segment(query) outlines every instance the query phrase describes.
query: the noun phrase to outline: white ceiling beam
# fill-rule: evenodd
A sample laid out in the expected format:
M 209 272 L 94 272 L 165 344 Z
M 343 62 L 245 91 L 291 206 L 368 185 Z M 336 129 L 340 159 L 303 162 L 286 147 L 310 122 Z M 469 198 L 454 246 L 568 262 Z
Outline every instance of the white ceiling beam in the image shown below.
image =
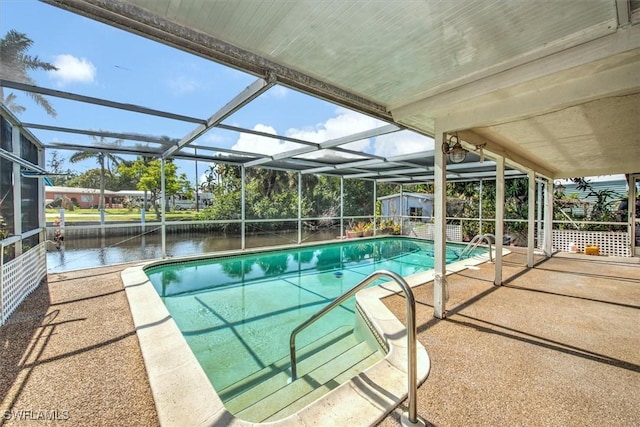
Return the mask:
M 427 158 L 434 156 L 434 150 L 427 150 L 425 151 L 419 152 L 394 156 L 387 159 L 390 162 L 395 162 L 410 161 L 415 160 L 416 157 L 420 157 Z
M 630 0 L 616 0 L 616 5 L 618 21 L 618 25 L 624 28 L 628 26 L 631 22 L 631 17 Z
M 513 167 L 521 170 L 528 169 L 532 170 L 541 175 L 552 178 L 554 174 L 548 169 L 509 149 L 472 131 L 468 130 L 459 132 L 458 133 L 459 138 L 465 142 L 474 146 L 482 146 L 486 156 L 490 157 L 498 155 L 504 157 L 509 167 Z
M 474 108 L 452 110 L 440 119 L 443 127 L 451 131 L 479 127 L 485 127 L 532 117 L 603 98 L 628 94 L 640 91 L 640 62 L 632 62 L 616 68 L 605 70 L 595 74 L 584 75 L 558 85 L 547 86 L 538 90 L 499 100 L 483 105 L 479 105 Z
M 38 86 L 21 83 L 3 79 L 0 79 L 0 86 L 6 88 L 11 88 L 28 92 L 81 102 L 128 111 L 192 123 L 201 123 L 205 121 L 198 118 L 175 114 L 132 104 L 121 103 L 98 98 L 81 95 L 73 93 L 50 89 Z
M 315 168 L 309 169 L 302 171 L 303 174 L 319 173 L 334 170 L 366 166 L 377 164 L 386 164 L 386 160 L 374 159 L 369 159 L 367 160 L 360 160 L 351 162 L 343 163 Z
M 383 126 L 373 129 L 368 130 L 354 134 L 330 140 L 320 143 L 320 148 L 323 149 L 332 148 L 349 143 L 371 138 L 395 132 L 396 132 L 402 129 L 396 125 L 392 124 L 388 124 Z
M 1 157 L 28 169 L 31 171 L 41 174 L 48 174 L 48 172 L 39 166 L 32 163 L 26 160 L 21 158 L 13 153 L 0 148 L 0 157 Z
M 53 148 L 61 150 L 71 150 L 89 152 L 95 152 L 104 153 L 104 152 L 120 154 L 133 154 L 143 156 L 147 155 L 153 157 L 161 157 L 161 152 L 153 150 L 151 147 L 133 147 L 113 146 L 113 147 L 102 145 L 89 145 L 75 144 L 60 142 L 53 142 L 45 145 L 45 148 Z
M 170 46 L 176 46 L 181 49 L 257 76 L 265 76 L 265 70 L 269 70 L 278 75 L 279 83 L 297 90 L 364 113 L 382 120 L 391 121 L 391 117 L 385 107 L 359 95 L 291 68 L 265 57 L 258 55 L 198 30 L 181 25 L 138 6 L 131 1 L 79 0 L 41 0 L 47 3 L 122 29 L 135 33 Z M 170 1 L 172 7 L 181 8 L 180 1 Z
M 305 154 L 324 149 L 332 148 L 349 143 L 382 135 L 402 130 L 397 125 L 389 124 L 380 127 L 334 139 L 328 140 L 313 147 L 304 147 L 300 149 L 287 151 L 287 152 L 277 154 L 268 158 L 256 160 L 245 164 L 246 167 L 254 167 L 275 160 L 280 160 L 296 156 L 297 155 Z M 370 158 L 376 156 L 370 156 L 365 153 L 353 152 L 354 154 Z M 380 158 L 382 162 L 384 160 Z M 343 151 L 348 152 L 348 150 Z
M 246 88 L 207 120 L 207 122 L 198 126 L 190 133 L 184 137 L 175 145 L 166 150 L 163 154 L 163 158 L 167 158 L 184 146 L 188 145 L 211 128 L 219 124 L 226 118 L 244 106 L 276 84 L 276 80 L 274 75 L 270 74 L 267 80 L 259 78 Z
M 165 138 L 154 136 L 135 133 L 127 133 L 113 132 L 99 131 L 88 129 L 81 129 L 44 125 L 33 123 L 22 123 L 22 128 L 37 129 L 84 135 L 105 137 L 118 139 L 138 141 L 153 143 L 166 146 L 170 144 Z
M 412 103 L 391 108 L 391 113 L 395 120 L 401 122 L 406 118 L 416 115 L 423 115 L 436 118 L 438 112 L 452 105 L 466 101 L 533 80 L 610 57 L 622 53 L 631 51 L 640 47 L 640 26 L 634 26 L 626 29 L 621 29 L 612 34 L 521 65 L 433 95 Z
M 447 181 L 452 181 L 456 182 L 465 181 L 476 181 L 480 178 L 486 179 L 487 178 L 495 178 L 495 171 L 486 171 L 488 172 L 475 173 L 453 174 L 447 174 Z M 430 182 L 434 181 L 434 176 L 430 175 L 423 175 L 419 176 L 403 176 L 384 178 L 377 179 L 377 181 L 382 182 Z M 505 170 L 505 176 L 524 176 L 522 172 L 517 170 Z
M 216 127 L 220 129 L 228 130 L 234 132 L 242 133 L 246 133 L 254 135 L 261 136 L 272 139 L 277 139 L 279 140 L 292 142 L 303 145 L 313 146 L 317 146 L 319 144 L 308 141 L 281 135 L 273 134 L 252 129 L 243 128 L 235 126 L 220 123 Z
M 584 168 L 579 168 L 559 171 L 552 179 L 567 179 L 575 177 L 610 175 L 638 172 L 639 167 L 637 158 L 629 158 L 625 163 L 618 163 L 613 167 L 606 167 L 596 168 L 592 167 Z

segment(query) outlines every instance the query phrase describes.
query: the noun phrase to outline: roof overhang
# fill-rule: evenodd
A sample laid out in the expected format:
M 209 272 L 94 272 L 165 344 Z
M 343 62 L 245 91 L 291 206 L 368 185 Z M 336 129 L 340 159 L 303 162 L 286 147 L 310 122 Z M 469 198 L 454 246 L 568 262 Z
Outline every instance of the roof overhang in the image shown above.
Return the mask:
M 230 102 L 230 110 L 242 107 L 267 86 L 276 83 L 308 93 L 426 135 L 457 132 L 465 147 L 474 151 L 482 145 L 488 156 L 505 156 L 509 166 L 532 170 L 549 178 L 625 173 L 640 170 L 640 110 L 640 4 L 627 1 L 586 0 L 578 2 L 495 2 L 455 0 L 444 2 L 307 2 L 238 0 L 233 2 L 148 0 L 49 0 L 45 1 L 256 75 L 255 87 Z M 419 151 L 399 162 L 363 154 L 360 158 L 332 152 L 343 144 L 336 143 L 330 147 L 308 146 L 287 155 L 238 157 L 243 164 L 297 170 L 324 170 L 343 176 L 368 177 L 409 181 L 428 176 L 434 162 Z M 215 113 L 174 146 L 157 149 L 158 154 L 190 157 L 187 149 L 199 131 L 222 123 L 225 111 Z M 469 169 L 458 174 L 486 172 L 473 151 L 468 160 Z M 309 158 L 309 151 L 327 154 Z

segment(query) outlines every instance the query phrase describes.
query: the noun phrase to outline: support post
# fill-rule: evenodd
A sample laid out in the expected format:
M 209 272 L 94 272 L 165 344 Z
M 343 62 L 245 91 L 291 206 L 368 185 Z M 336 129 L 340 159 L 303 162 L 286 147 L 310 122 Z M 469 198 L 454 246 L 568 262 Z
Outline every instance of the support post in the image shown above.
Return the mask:
M 403 185 L 404 184 L 400 183 L 400 232 L 402 236 L 404 233 L 403 224 L 404 226 L 404 220 L 403 222 L 405 212 L 404 210 L 405 206 L 404 199 Z
M 165 166 L 166 162 L 165 158 L 161 158 L 161 254 L 162 258 L 167 258 L 166 245 L 166 185 Z
M 196 210 L 198 213 L 200 209 L 199 196 L 199 186 L 198 167 L 197 152 L 197 148 L 194 147 L 194 153 L 196 158 L 195 163 L 195 179 L 196 177 L 195 184 L 195 196 L 196 206 Z
M 374 180 L 373 187 L 373 222 L 372 220 L 373 228 L 373 236 L 377 235 L 377 220 L 376 216 L 377 210 L 377 180 Z
M 434 317 L 442 319 L 446 316 L 446 302 L 447 298 L 446 279 L 446 158 L 442 148 L 444 140 L 444 134 L 436 127 L 434 141 L 435 145 L 434 174 L 434 213 L 435 217 L 434 232 L 434 252 L 435 256 L 434 273 Z
M 495 212 L 495 234 L 496 238 L 495 245 L 496 256 L 495 254 L 494 277 L 494 285 L 499 286 L 502 284 L 502 254 L 504 234 L 504 211 L 505 189 L 504 162 L 504 157 L 499 155 L 496 159 L 496 199 L 495 203 L 496 207 Z
M 21 172 L 21 165 L 15 162 L 12 162 L 13 176 L 13 209 L 14 213 L 13 222 L 13 232 L 15 236 L 19 236 L 23 233 L 22 226 L 22 187 L 21 183 L 22 179 Z M 20 126 L 13 126 L 12 131 L 12 152 L 16 157 L 20 158 L 21 148 L 21 141 Z M 22 241 L 20 240 L 14 244 L 15 256 L 17 259 L 22 253 Z
M 530 170 L 528 172 L 528 211 L 527 256 L 527 267 L 532 268 L 534 264 L 535 234 L 535 189 L 536 191 L 535 175 L 534 171 Z
M 479 192 L 479 228 L 477 233 L 475 234 L 483 234 L 482 228 L 483 222 L 483 212 L 482 208 L 483 200 L 483 181 L 484 180 L 480 179 Z
M 302 244 L 302 176 L 301 172 L 298 172 L 298 244 Z
M 554 212 L 553 199 L 554 198 L 553 191 L 553 180 L 548 180 L 545 184 L 545 203 L 544 226 L 544 252 L 547 257 L 550 257 L 552 254 L 552 246 L 553 212 Z
M 246 249 L 246 187 L 246 169 L 244 165 L 241 165 L 241 248 L 242 250 Z
M 537 235 L 536 248 L 542 248 L 543 230 L 542 226 L 543 226 L 542 222 L 543 214 L 543 189 L 542 182 L 538 180 L 537 187 Z
M 340 238 L 344 238 L 345 234 L 344 227 L 344 177 L 341 176 L 340 179 Z

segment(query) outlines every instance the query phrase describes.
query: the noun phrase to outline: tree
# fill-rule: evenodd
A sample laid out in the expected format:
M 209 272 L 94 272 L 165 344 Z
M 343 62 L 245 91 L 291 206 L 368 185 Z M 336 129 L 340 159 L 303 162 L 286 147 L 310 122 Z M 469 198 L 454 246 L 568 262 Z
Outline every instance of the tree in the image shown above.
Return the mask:
M 589 181 L 582 177 L 580 178 L 573 178 L 570 180 L 577 185 L 577 189 L 581 191 L 589 191 L 585 198 L 591 198 L 595 200 L 592 208 L 587 220 L 597 222 L 613 222 L 617 220 L 614 210 L 615 205 L 622 195 L 621 195 L 610 189 L 602 189 L 598 190 L 593 187 Z M 616 226 L 600 224 L 589 224 L 584 228 L 594 231 L 610 231 L 615 229 Z
M 35 83 L 27 73 L 32 70 L 43 70 L 47 71 L 58 70 L 55 66 L 49 63 L 42 61 L 36 56 L 31 56 L 26 53 L 33 46 L 33 41 L 24 34 L 11 29 L 0 41 L 0 78 L 28 84 L 35 85 Z M 10 93 L 5 96 L 3 88 L 0 86 L 0 99 L 7 107 L 11 111 L 15 113 L 21 113 L 25 111 L 24 107 L 16 104 L 16 94 Z M 26 92 L 36 104 L 42 107 L 51 117 L 56 117 L 56 111 L 49 103 L 45 97 L 38 93 Z
M 59 176 L 55 176 L 51 179 L 54 186 L 62 186 L 67 184 L 69 180 L 75 177 L 76 173 L 70 169 L 63 169 L 65 159 L 61 157 L 57 151 L 53 150 L 51 153 L 49 161 L 47 163 L 47 168 L 51 173 Z
M 161 161 L 157 159 L 150 160 L 140 157 L 132 163 L 121 163 L 118 168 L 120 174 L 139 177 L 136 189 L 149 192 L 154 208 L 157 219 L 161 219 L 161 214 L 159 208 L 159 202 L 161 195 Z M 177 167 L 171 160 L 167 160 L 165 164 L 165 197 L 188 191 L 190 184 L 185 173 L 177 175 Z
M 107 152 L 95 151 L 97 152 L 87 151 L 82 152 L 75 152 L 70 158 L 71 164 L 90 159 L 95 159 L 100 167 L 100 194 L 99 209 L 103 211 L 105 203 L 104 201 L 105 181 L 106 172 L 112 175 L 112 169 L 116 167 L 123 159 L 117 156 Z M 92 139 L 97 147 L 106 145 L 106 141 L 104 137 L 98 138 L 92 135 Z M 110 143 L 116 145 L 120 144 L 123 140 L 117 140 Z
M 217 164 L 210 164 L 209 167 L 205 173 L 205 181 L 201 185 L 201 191 L 213 192 L 215 184 L 219 183 L 219 174 L 217 170 Z
M 92 168 L 82 173 L 67 180 L 65 185 L 70 187 L 93 188 L 100 188 L 101 173 L 99 168 Z M 104 174 L 105 185 L 105 189 L 117 191 L 119 182 L 119 176 L 114 174 Z

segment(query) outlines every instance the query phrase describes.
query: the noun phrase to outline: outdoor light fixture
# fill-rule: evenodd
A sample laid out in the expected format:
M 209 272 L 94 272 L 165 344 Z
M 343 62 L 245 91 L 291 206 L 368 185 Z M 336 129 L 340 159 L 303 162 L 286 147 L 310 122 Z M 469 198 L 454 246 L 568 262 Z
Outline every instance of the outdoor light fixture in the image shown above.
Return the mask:
M 464 161 L 466 157 L 467 150 L 463 148 L 459 141 L 458 135 L 451 135 L 448 140 L 448 142 L 443 142 L 442 149 L 444 154 L 448 155 L 451 162 L 456 163 L 460 163 Z M 455 142 L 453 141 L 455 137 Z

